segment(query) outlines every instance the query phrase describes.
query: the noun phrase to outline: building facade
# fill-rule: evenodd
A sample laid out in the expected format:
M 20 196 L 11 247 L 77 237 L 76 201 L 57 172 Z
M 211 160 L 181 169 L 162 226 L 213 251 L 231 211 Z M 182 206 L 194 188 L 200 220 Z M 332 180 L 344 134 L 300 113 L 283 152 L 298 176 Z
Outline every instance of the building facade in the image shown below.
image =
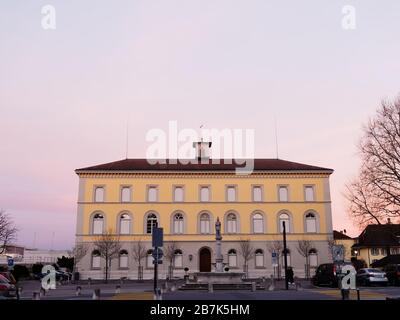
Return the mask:
M 89 248 L 87 255 L 77 264 L 81 278 L 104 278 L 105 263 L 93 243 L 103 232 L 111 232 L 119 237 L 121 248 L 119 256 L 111 261 L 110 278 L 126 277 L 132 279 L 138 279 L 138 262 L 134 258 L 133 251 L 139 240 L 145 246 L 147 255 L 141 262 L 145 279 L 153 277 L 153 266 L 151 252 L 151 233 L 155 225 L 164 229 L 164 248 L 170 244 L 176 244 L 173 261 L 173 277 L 183 277 L 185 267 L 191 272 L 213 270 L 215 243 L 215 222 L 218 217 L 222 224 L 222 251 L 225 263 L 231 271 L 243 271 L 244 261 L 241 244 L 248 240 L 253 251 L 248 264 L 249 277 L 275 276 L 278 268 L 272 261 L 272 251 L 277 250 L 278 264 L 282 266 L 282 227 L 284 220 L 287 227 L 288 263 L 293 267 L 295 276 L 305 276 L 305 259 L 298 251 L 298 240 L 307 240 L 311 244 L 309 263 L 313 269 L 318 264 L 332 261 L 328 243 L 332 240 L 332 221 L 329 177 L 334 170 L 276 159 L 254 159 L 254 172 L 247 175 L 236 175 L 234 164 L 221 160 L 219 164 L 207 158 L 207 162 L 183 164 L 168 160 L 165 164 L 151 164 L 145 159 L 127 159 L 75 170 L 79 179 L 76 243 L 86 243 Z M 164 260 L 159 269 L 160 278 L 167 277 L 168 262 Z
M 356 240 L 355 244 L 352 246 L 352 250 L 357 259 L 365 261 L 368 268 L 371 264 L 382 259 L 387 256 L 400 254 L 400 224 L 386 223 L 388 224 L 376 224 L 368 225 L 362 232 Z

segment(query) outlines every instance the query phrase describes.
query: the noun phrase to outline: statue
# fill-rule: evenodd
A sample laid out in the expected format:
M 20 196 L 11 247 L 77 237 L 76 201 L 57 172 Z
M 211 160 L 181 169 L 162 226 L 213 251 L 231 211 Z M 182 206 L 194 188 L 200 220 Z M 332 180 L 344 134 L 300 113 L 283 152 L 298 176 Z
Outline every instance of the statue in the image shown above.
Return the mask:
M 215 270 L 217 272 L 223 272 L 223 257 L 221 251 L 221 242 L 222 238 L 221 233 L 221 221 L 220 223 L 219 218 L 218 216 L 215 224 L 216 236 L 216 242 L 215 261 L 216 261 Z
M 221 221 L 220 223 L 219 218 L 218 216 L 215 224 L 216 236 L 216 240 L 222 240 L 221 231 Z

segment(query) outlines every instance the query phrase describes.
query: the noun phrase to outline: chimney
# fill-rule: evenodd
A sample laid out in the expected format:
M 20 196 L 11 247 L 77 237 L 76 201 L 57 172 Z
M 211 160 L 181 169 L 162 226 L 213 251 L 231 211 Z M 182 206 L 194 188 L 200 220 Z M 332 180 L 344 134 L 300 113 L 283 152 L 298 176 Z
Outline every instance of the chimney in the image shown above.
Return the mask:
M 210 154 L 211 142 L 204 142 L 202 138 L 201 141 L 197 142 L 193 142 L 193 146 L 196 150 L 196 156 L 198 160 L 208 160 L 205 162 L 208 162 L 209 157 L 210 159 Z

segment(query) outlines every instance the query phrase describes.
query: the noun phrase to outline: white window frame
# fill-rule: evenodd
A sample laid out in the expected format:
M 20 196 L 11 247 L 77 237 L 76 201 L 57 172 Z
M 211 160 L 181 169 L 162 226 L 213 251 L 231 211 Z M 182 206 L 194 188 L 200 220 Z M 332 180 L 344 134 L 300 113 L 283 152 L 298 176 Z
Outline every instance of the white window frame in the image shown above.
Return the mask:
M 200 187 L 199 194 L 200 202 L 210 202 L 211 200 L 211 190 L 210 186 L 207 186 L 203 185 L 201 186 Z M 207 190 L 207 200 L 204 200 L 202 191 L 204 190 L 202 189 Z
M 286 185 L 279 185 L 278 188 L 278 201 L 281 202 L 289 202 L 289 187 Z M 283 199 L 282 195 L 281 190 L 286 190 L 286 199 Z
M 180 212 L 173 214 L 173 233 L 176 234 L 183 234 L 184 232 L 184 215 Z M 180 217 L 178 220 L 177 217 Z
M 211 219 L 210 214 L 206 213 L 202 213 L 201 215 L 200 213 L 200 233 L 203 234 L 209 234 L 211 233 L 210 229 L 211 223 Z M 203 216 L 207 216 L 207 219 L 202 219 Z
M 99 186 L 94 186 L 94 193 L 93 202 L 100 203 L 105 202 L 105 186 L 101 185 L 97 185 Z M 100 195 L 98 195 L 98 191 L 101 190 L 102 190 L 101 199 L 99 199 Z
M 263 186 L 261 185 L 253 185 L 252 188 L 252 201 L 255 202 L 263 202 Z M 259 189 L 260 194 L 259 195 L 259 199 L 256 199 L 256 195 L 255 190 L 258 189 Z
M 124 235 L 129 235 L 131 232 L 131 226 L 132 220 L 131 216 L 127 213 L 122 213 L 119 217 L 119 234 Z M 127 215 L 128 219 L 123 219 L 123 216 Z M 124 224 L 127 225 L 127 226 L 122 225 Z M 127 229 L 127 230 L 124 229 L 128 228 Z
M 158 186 L 156 185 L 148 185 L 147 188 L 147 192 L 146 199 L 147 197 L 147 202 L 158 202 L 159 197 L 159 193 Z M 154 200 L 151 199 L 153 199 L 151 194 L 151 190 L 154 190 L 155 194 L 154 196 L 155 196 Z
M 173 202 L 184 202 L 185 200 L 185 191 L 184 186 L 178 185 L 173 187 Z M 178 198 L 176 193 L 179 189 L 181 192 L 181 199 L 176 199 Z
M 121 190 L 120 201 L 123 203 L 127 203 L 132 202 L 132 190 L 131 186 L 121 186 Z M 129 193 L 127 196 L 125 193 L 127 189 Z
M 257 212 L 252 215 L 252 221 L 253 233 L 257 234 L 261 234 L 264 233 L 264 217 L 261 213 Z M 256 220 L 256 216 L 260 216 L 262 218 L 257 218 Z M 259 224 L 257 227 L 257 223 Z
M 304 201 L 307 202 L 314 202 L 315 200 L 315 189 L 314 185 L 305 185 L 304 188 Z M 307 191 L 311 189 L 311 194 Z
M 232 268 L 236 268 L 238 266 L 237 251 L 234 249 L 230 249 L 228 252 L 228 266 Z
M 237 196 L 237 186 L 235 185 L 227 185 L 226 188 L 226 202 L 236 202 L 238 201 Z M 231 192 L 233 189 L 233 201 L 231 198 Z

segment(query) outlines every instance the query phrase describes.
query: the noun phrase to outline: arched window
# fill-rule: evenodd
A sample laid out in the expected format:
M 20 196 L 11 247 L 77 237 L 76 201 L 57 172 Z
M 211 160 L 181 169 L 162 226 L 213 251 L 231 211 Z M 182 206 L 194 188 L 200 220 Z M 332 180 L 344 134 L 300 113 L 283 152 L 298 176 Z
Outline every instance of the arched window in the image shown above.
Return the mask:
M 184 218 L 182 213 L 176 213 L 173 218 L 173 230 L 175 234 L 182 234 L 184 231 Z
M 287 213 L 283 213 L 279 215 L 279 228 L 281 233 L 283 233 L 283 222 L 285 222 L 285 228 L 287 233 L 291 232 L 290 231 L 290 217 Z
M 264 226 L 263 228 L 264 220 L 262 214 L 258 213 L 257 213 L 252 216 L 253 229 L 253 233 L 263 233 L 264 231 Z
M 123 235 L 130 234 L 131 226 L 131 218 L 129 214 L 125 213 L 120 215 L 119 224 L 119 228 L 120 234 L 125 234 Z
M 230 249 L 228 252 L 228 263 L 229 267 L 237 267 L 237 253 L 235 249 Z
M 146 233 L 148 234 L 152 234 L 153 229 L 157 227 L 158 225 L 157 217 L 154 213 L 150 213 L 147 217 L 146 229 Z
M 315 249 L 310 249 L 309 254 L 309 261 L 310 267 L 317 267 L 318 265 L 318 257 L 317 250 Z
M 237 233 L 237 218 L 235 214 L 233 213 L 229 213 L 227 217 L 227 233 Z
M 95 234 L 101 234 L 103 233 L 104 225 L 104 217 L 102 214 L 98 213 L 99 214 L 95 214 L 93 218 L 92 233 Z
M 125 250 L 121 250 L 119 253 L 119 267 L 124 269 L 128 268 L 128 252 Z
M 151 249 L 147 251 L 146 264 L 148 268 L 152 268 L 154 266 L 153 263 L 154 258 L 153 260 L 152 254 L 153 250 L 151 250 Z
M 287 249 L 287 266 L 291 266 L 291 254 L 289 249 Z M 282 259 L 282 263 L 281 264 L 283 269 L 284 267 L 284 250 L 282 250 L 281 259 Z
M 257 249 L 255 252 L 255 266 L 258 267 L 264 267 L 264 253 L 262 249 Z
M 174 267 L 180 268 L 183 267 L 183 255 L 181 250 L 179 249 L 177 250 L 175 250 L 174 255 Z
M 202 213 L 200 217 L 200 233 L 205 234 L 209 234 L 210 232 L 210 218 L 209 214 L 206 213 Z
M 91 262 L 92 269 L 99 269 L 100 267 L 101 258 L 100 253 L 98 250 L 94 250 L 92 253 L 92 264 Z
M 310 212 L 311 213 L 306 214 L 305 218 L 306 232 L 309 233 L 313 233 L 317 232 L 317 222 L 315 214 Z

